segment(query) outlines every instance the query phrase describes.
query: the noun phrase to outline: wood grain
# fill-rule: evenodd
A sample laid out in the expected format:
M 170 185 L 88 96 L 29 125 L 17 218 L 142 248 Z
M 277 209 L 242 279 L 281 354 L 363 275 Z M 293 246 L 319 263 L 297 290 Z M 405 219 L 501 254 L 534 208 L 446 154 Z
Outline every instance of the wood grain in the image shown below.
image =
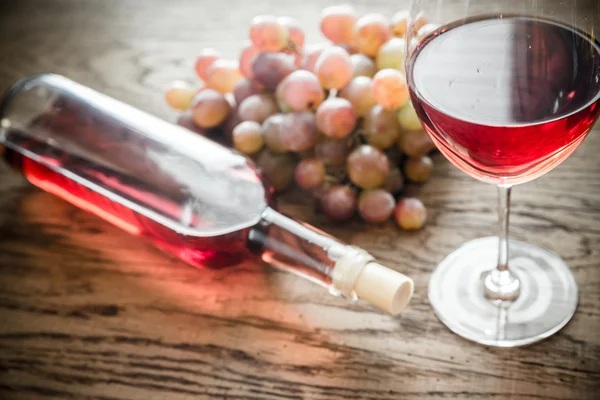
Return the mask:
M 460 173 L 437 154 L 434 178 L 422 187 L 408 188 L 424 200 L 431 215 L 426 229 L 417 233 L 402 233 L 391 224 L 371 227 L 358 222 L 334 227 L 314 212 L 311 200 L 295 192 L 284 195 L 282 209 L 374 254 L 387 264 L 415 278 L 416 292 L 410 308 L 397 319 L 381 314 L 362 304 L 350 304 L 325 294 L 321 288 L 254 262 L 219 271 L 199 271 L 169 257 L 104 222 L 30 186 L 14 172 L 0 166 L 0 399 L 416 399 L 600 399 L 600 153 L 600 127 L 596 127 L 581 147 L 566 162 L 551 173 L 514 191 L 512 235 L 560 253 L 573 270 L 581 292 L 578 312 L 565 329 L 542 343 L 519 349 L 501 350 L 472 344 L 449 332 L 434 316 L 427 301 L 426 288 L 431 270 L 445 255 L 465 241 L 495 233 L 495 190 Z M 0 89 L 6 88 L 15 78 L 39 72 L 56 72 L 169 120 L 175 117 L 162 102 L 162 89 L 174 78 L 193 79 L 192 60 L 200 48 L 214 46 L 230 56 L 236 56 L 251 16 L 264 12 L 295 15 L 307 29 L 308 42 L 320 40 L 316 17 L 327 1 L 272 2 L 265 0 L 217 2 L 202 1 L 70 0 L 0 2 Z M 389 15 L 405 1 L 371 0 L 368 7 Z

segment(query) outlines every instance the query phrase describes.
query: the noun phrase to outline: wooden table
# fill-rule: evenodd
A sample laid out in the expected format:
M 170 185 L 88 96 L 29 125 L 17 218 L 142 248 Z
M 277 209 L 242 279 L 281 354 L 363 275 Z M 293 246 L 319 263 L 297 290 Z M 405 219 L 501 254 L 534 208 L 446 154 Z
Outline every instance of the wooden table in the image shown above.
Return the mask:
M 556 251 L 569 263 L 580 287 L 579 310 L 567 327 L 546 341 L 524 348 L 505 350 L 472 344 L 451 333 L 433 315 L 425 294 L 431 270 L 449 252 L 467 240 L 495 233 L 495 189 L 465 176 L 436 154 L 435 178 L 420 188 L 412 188 L 425 202 L 431 215 L 426 230 L 405 234 L 391 225 L 369 226 L 356 222 L 342 227 L 329 224 L 322 216 L 313 214 L 309 198 L 287 194 L 283 199 L 283 210 L 372 252 L 381 260 L 416 279 L 416 292 L 411 305 L 399 318 L 390 318 L 362 304 L 351 304 L 328 295 L 322 289 L 293 276 L 251 262 L 222 271 L 199 271 L 171 258 L 106 223 L 32 187 L 5 166 L 0 168 L 0 399 L 388 399 L 598 399 L 600 395 L 600 173 L 600 125 L 570 159 L 548 175 L 515 190 L 512 218 L 512 235 Z M 21 0 L 0 2 L 0 88 L 4 89 L 16 78 L 33 73 L 56 72 L 167 119 L 175 119 L 162 100 L 162 91 L 173 78 L 193 79 L 192 63 L 197 52 L 207 45 L 236 57 L 251 17 L 259 13 L 289 14 L 299 17 L 311 43 L 319 40 L 317 15 L 329 1 L 272 2 L 264 0 L 243 1 Z M 370 7 L 390 15 L 403 2 L 373 0 Z

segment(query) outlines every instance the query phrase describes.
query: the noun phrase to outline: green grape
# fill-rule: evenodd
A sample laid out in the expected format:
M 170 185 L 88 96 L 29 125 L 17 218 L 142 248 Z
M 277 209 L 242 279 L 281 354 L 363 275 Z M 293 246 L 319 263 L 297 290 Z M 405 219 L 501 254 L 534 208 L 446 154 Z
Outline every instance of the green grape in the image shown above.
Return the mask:
M 373 189 L 379 187 L 385 182 L 390 170 L 389 162 L 386 155 L 380 150 L 374 147 L 367 145 L 361 145 L 350 154 L 347 160 L 347 168 L 350 179 L 354 184 L 364 189 Z
M 376 105 L 375 99 L 373 97 L 372 82 L 371 78 L 364 76 L 358 76 L 351 80 L 349 84 L 340 92 L 339 97 L 346 99 L 351 103 L 355 110 L 358 117 L 363 117 L 370 111 L 372 107 Z
M 323 50 L 316 62 L 315 67 L 315 74 L 317 75 L 322 86 L 327 89 L 341 89 L 349 83 L 353 76 L 353 67 L 348 52 L 339 46 L 333 46 Z
M 282 89 L 283 99 L 290 108 L 296 111 L 314 110 L 324 101 L 325 94 L 316 75 L 311 72 L 302 70 L 298 70 L 288 75 L 282 83 Z
M 408 130 L 422 130 L 423 127 L 419 118 L 410 100 L 405 106 L 399 109 L 397 113 L 399 122 L 403 129 Z
M 354 131 L 357 121 L 357 115 L 351 103 L 347 100 L 343 98 L 330 98 L 321 103 L 316 112 L 316 125 L 325 135 L 334 138 L 344 138 Z
M 211 128 L 219 125 L 226 120 L 227 117 L 231 110 L 231 105 L 223 95 L 222 93 L 212 89 L 204 89 L 197 94 L 194 99 L 192 105 L 192 117 L 196 125 L 202 128 Z
M 321 186 L 325 180 L 325 166 L 320 160 L 314 159 L 304 159 L 297 164 L 295 171 L 295 179 L 297 184 L 304 189 L 309 190 L 315 189 Z
M 258 94 L 247 97 L 238 107 L 238 114 L 241 120 L 246 121 L 255 121 L 261 124 L 271 115 L 278 113 L 279 109 L 273 96 L 265 94 Z
M 243 121 L 233 129 L 232 136 L 234 147 L 241 152 L 245 154 L 253 154 L 261 150 L 264 144 L 262 134 L 263 136 L 261 125 L 254 121 Z
M 409 101 L 409 93 L 406 79 L 403 73 L 395 69 L 388 68 L 378 71 L 373 80 L 372 86 L 373 90 L 373 96 L 376 102 L 388 110 L 394 110 L 403 106 Z
M 343 185 L 336 185 L 326 190 L 319 196 L 321 208 L 323 212 L 330 220 L 338 222 L 345 221 L 351 218 L 355 215 L 357 207 L 357 201 L 356 194 L 350 187 Z
M 259 51 L 263 51 L 276 52 L 284 49 L 288 46 L 289 34 L 288 30 L 281 24 L 276 17 L 269 15 L 261 15 L 253 18 L 251 23 L 249 35 L 252 42 Z
M 400 70 L 404 70 L 405 54 L 405 47 L 406 43 L 404 39 L 402 38 L 393 37 L 381 46 L 377 54 L 376 61 L 376 65 L 379 70 L 390 68 Z
M 322 10 L 320 24 L 321 30 L 324 36 L 336 44 L 352 44 L 354 34 L 353 30 L 357 19 L 355 10 L 350 5 L 340 5 L 336 6 L 330 6 Z
M 395 216 L 395 220 L 398 226 L 405 230 L 417 230 L 422 228 L 426 221 L 427 217 L 427 212 L 425 206 L 419 199 L 413 198 L 404 198 L 398 202 L 394 211 Z
M 426 182 L 431 177 L 433 170 L 433 162 L 430 157 L 426 156 L 422 156 L 417 158 L 409 158 L 405 164 L 404 169 L 405 174 L 407 178 L 414 182 L 421 183 Z
M 353 43 L 359 52 L 371 57 L 375 57 L 379 49 L 384 43 L 388 41 L 391 36 L 389 28 L 389 21 L 384 15 L 372 13 L 370 14 L 366 14 L 357 21 L 354 28 L 354 41 Z
M 380 223 L 384 222 L 390 218 L 394 211 L 396 203 L 394 197 L 388 191 L 381 189 L 376 189 L 372 190 L 368 190 L 361 193 L 358 199 L 358 208 L 359 214 L 364 221 L 371 223 Z
M 380 149 L 387 149 L 393 146 L 397 140 L 399 136 L 401 128 L 396 115 L 393 111 L 386 110 L 381 105 L 375 105 L 365 116 L 362 123 L 363 133 L 368 144 Z
M 377 71 L 377 67 L 374 61 L 370 58 L 362 54 L 358 53 L 350 55 L 350 60 L 352 65 L 353 71 L 353 77 L 363 76 L 371 78 L 375 75 Z
M 281 141 L 286 148 L 292 151 L 299 152 L 308 150 L 314 147 L 319 138 L 314 115 L 310 112 L 305 111 L 303 112 L 294 112 L 285 115 L 281 129 Z

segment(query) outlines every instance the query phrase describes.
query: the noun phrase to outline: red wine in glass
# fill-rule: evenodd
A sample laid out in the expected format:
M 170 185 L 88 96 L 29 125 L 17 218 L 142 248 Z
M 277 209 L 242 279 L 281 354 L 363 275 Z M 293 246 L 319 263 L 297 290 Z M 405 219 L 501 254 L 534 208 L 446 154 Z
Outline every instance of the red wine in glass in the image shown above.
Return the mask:
M 600 46 L 593 38 L 571 27 L 555 22 L 534 18 L 505 16 L 501 18 L 477 18 L 444 27 L 419 45 L 407 66 L 413 103 L 428 132 L 439 148 L 454 164 L 477 179 L 494 183 L 521 183 L 535 178 L 563 161 L 587 135 L 600 111 Z

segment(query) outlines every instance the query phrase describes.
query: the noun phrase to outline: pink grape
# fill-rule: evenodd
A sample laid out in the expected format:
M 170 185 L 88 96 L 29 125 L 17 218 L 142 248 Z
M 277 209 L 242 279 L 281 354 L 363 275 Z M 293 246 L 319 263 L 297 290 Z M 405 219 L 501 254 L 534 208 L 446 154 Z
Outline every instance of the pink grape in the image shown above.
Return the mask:
M 347 51 L 349 55 L 359 54 L 355 47 L 350 44 L 338 44 L 336 45 Z
M 392 17 L 390 28 L 392 33 L 395 37 L 403 38 L 406 34 L 407 28 L 407 23 L 409 15 L 409 11 L 403 10 L 395 13 Z
M 304 189 L 309 190 L 315 189 L 319 187 L 324 183 L 326 170 L 324 165 L 319 159 L 304 159 L 297 164 L 295 171 L 295 179 L 298 185 Z
M 371 78 L 364 76 L 358 76 L 351 80 L 349 84 L 340 92 L 339 97 L 346 99 L 351 103 L 355 110 L 358 117 L 362 117 L 366 115 L 376 103 L 373 97 L 372 82 Z
M 398 226 L 405 230 L 417 230 L 422 228 L 427 218 L 427 212 L 425 206 L 419 199 L 413 198 L 404 198 L 398 202 L 394 211 L 395 215 L 395 219 Z
M 363 220 L 370 223 L 380 223 L 384 222 L 390 218 L 394 211 L 396 203 L 394 197 L 388 191 L 381 189 L 375 189 L 373 190 L 368 190 L 361 193 L 358 199 L 358 211 Z
M 325 94 L 316 75 L 311 72 L 302 70 L 298 70 L 293 72 L 285 78 L 282 84 L 282 92 L 284 101 L 292 109 L 296 111 L 314 110 L 324 101 Z
M 397 148 L 409 157 L 419 157 L 427 154 L 435 148 L 435 146 L 426 132 L 420 130 L 418 131 L 404 131 L 399 137 L 397 143 Z
M 284 95 L 284 88 L 285 78 L 277 87 L 275 93 L 275 98 L 279 108 L 283 113 L 288 113 L 294 110 L 286 103 Z
M 183 111 L 189 108 L 191 104 L 194 97 L 198 90 L 197 88 L 193 88 L 185 82 L 181 81 L 176 81 L 171 84 L 170 88 L 166 91 L 165 96 L 166 101 L 169 106 L 174 109 Z
M 419 30 L 423 27 L 429 23 L 429 21 L 427 17 L 421 12 L 419 12 L 415 17 L 411 24 L 412 24 L 412 29 L 415 34 L 418 34 Z
M 261 150 L 264 144 L 262 134 L 262 129 L 260 124 L 254 121 L 243 121 L 233 129 L 232 136 L 234 147 L 241 152 L 245 154 L 253 154 Z
M 372 59 L 368 57 L 363 54 L 357 53 L 350 56 L 351 63 L 353 68 L 353 77 L 364 76 L 372 78 L 377 72 L 377 68 L 375 63 Z
M 276 153 L 282 153 L 287 152 L 287 148 L 283 144 L 281 138 L 281 130 L 284 118 L 284 114 L 279 113 L 270 116 L 263 122 L 262 126 L 263 134 L 263 138 L 265 145 L 271 152 Z
M 327 89 L 341 89 L 349 83 L 353 76 L 353 69 L 348 52 L 339 46 L 333 46 L 323 50 L 315 65 L 315 73 L 318 77 L 323 87 Z
M 280 25 L 287 29 L 289 35 L 289 39 L 295 49 L 302 49 L 304 45 L 304 33 L 301 27 L 300 22 L 296 19 L 288 16 L 284 16 L 277 19 Z
M 427 181 L 431 177 L 433 170 L 433 163 L 430 157 L 426 156 L 423 156 L 415 158 L 409 158 L 404 166 L 404 171 L 407 178 L 414 182 L 419 183 L 423 183 Z
M 286 148 L 292 151 L 299 152 L 308 150 L 315 146 L 319 136 L 316 125 L 314 114 L 306 111 L 294 112 L 285 115 L 281 128 L 281 141 Z
M 357 115 L 351 103 L 347 100 L 343 98 L 329 98 L 322 103 L 317 109 L 316 114 L 316 125 L 325 135 L 334 138 L 344 138 L 354 131 L 357 121 Z
M 324 213 L 330 220 L 339 222 L 347 220 L 351 218 L 355 215 L 357 207 L 357 201 L 356 194 L 350 187 L 343 185 L 336 185 L 326 190 L 320 197 L 320 201 L 321 207 Z
M 389 28 L 389 21 L 384 15 L 372 13 L 370 14 L 366 14 L 357 21 L 354 27 L 354 45 L 359 52 L 371 57 L 375 56 L 382 45 L 389 40 L 391 34 Z
M 253 78 L 252 66 L 254 59 L 260 52 L 256 47 L 251 44 L 253 43 L 247 43 L 244 47 L 240 55 L 239 63 L 239 67 L 240 71 L 244 77 L 251 79 Z
M 389 110 L 393 110 L 401 107 L 407 104 L 409 100 L 409 93 L 406 79 L 403 73 L 395 69 L 388 68 L 388 69 L 379 70 L 373 79 L 373 97 L 378 104 Z
M 357 19 L 355 10 L 350 5 L 339 5 L 325 8 L 321 14 L 320 28 L 325 37 L 337 44 L 352 44 L 353 40 L 353 30 Z
M 406 41 L 402 38 L 393 37 L 381 46 L 376 57 L 376 65 L 379 70 L 390 68 L 401 70 L 404 70 L 405 54 L 405 47 Z
M 233 90 L 233 94 L 235 101 L 237 105 L 241 104 L 247 97 L 257 94 L 261 94 L 263 92 L 258 85 L 253 81 L 247 78 L 243 78 L 237 82 Z
M 263 52 L 256 56 L 252 64 L 252 71 L 254 76 L 254 80 L 261 84 L 271 91 L 275 91 L 279 83 L 287 76 L 297 69 L 294 63 L 294 56 L 288 54 L 277 52 Z
M 207 78 L 207 73 L 206 75 L 207 70 L 212 64 L 215 61 L 221 57 L 220 53 L 216 50 L 212 48 L 204 48 L 201 52 L 196 61 L 195 66 L 195 70 L 199 78 L 206 82 Z
M 241 120 L 246 121 L 254 121 L 260 124 L 262 124 L 266 118 L 278 112 L 279 109 L 274 99 L 271 95 L 263 94 L 255 94 L 257 95 L 252 95 L 245 99 L 238 107 L 238 114 Z
M 231 110 L 231 106 L 222 93 L 212 89 L 205 89 L 198 93 L 195 97 L 192 104 L 192 116 L 195 123 L 202 128 L 211 128 L 219 125 L 224 122 Z
M 280 51 L 287 47 L 289 38 L 289 32 L 285 27 L 281 25 L 276 17 L 269 15 L 261 15 L 253 18 L 251 23 L 249 35 L 252 42 L 259 51 Z
M 367 143 L 380 149 L 386 149 L 392 147 L 398 139 L 401 129 L 395 112 L 384 109 L 381 105 L 376 105 L 367 113 L 363 120 L 362 127 Z
M 381 186 L 389 174 L 390 167 L 389 162 L 385 154 L 380 150 L 369 145 L 361 145 L 354 150 L 349 156 L 347 160 L 347 171 L 352 182 L 363 189 L 373 189 Z
M 336 139 L 324 137 L 315 145 L 315 156 L 325 164 L 329 166 L 339 167 L 345 164 L 348 155 L 350 151 L 349 143 L 343 139 Z
M 293 182 L 295 165 L 292 157 L 289 153 L 279 154 L 275 154 L 267 150 L 264 150 L 257 156 L 256 163 L 261 173 L 272 186 L 275 191 L 281 191 L 287 188 Z
M 195 124 L 193 118 L 193 114 L 191 110 L 187 110 L 178 117 L 177 121 L 177 125 L 185 128 L 203 136 L 207 134 L 206 129 L 201 128 Z
M 219 59 L 212 63 L 206 72 L 207 77 L 206 80 L 206 84 L 208 88 L 214 89 L 222 93 L 227 93 L 232 92 L 236 84 L 242 77 L 239 67 L 239 63 L 233 60 Z
M 309 45 L 305 48 L 304 55 L 304 59 L 301 68 L 314 73 L 314 68 L 317 61 L 320 55 L 325 48 L 330 47 L 330 43 L 317 43 L 319 44 Z
M 390 172 L 383 185 L 383 189 L 389 192 L 394 194 L 400 192 L 404 187 L 404 178 L 401 171 L 398 167 L 391 167 Z

